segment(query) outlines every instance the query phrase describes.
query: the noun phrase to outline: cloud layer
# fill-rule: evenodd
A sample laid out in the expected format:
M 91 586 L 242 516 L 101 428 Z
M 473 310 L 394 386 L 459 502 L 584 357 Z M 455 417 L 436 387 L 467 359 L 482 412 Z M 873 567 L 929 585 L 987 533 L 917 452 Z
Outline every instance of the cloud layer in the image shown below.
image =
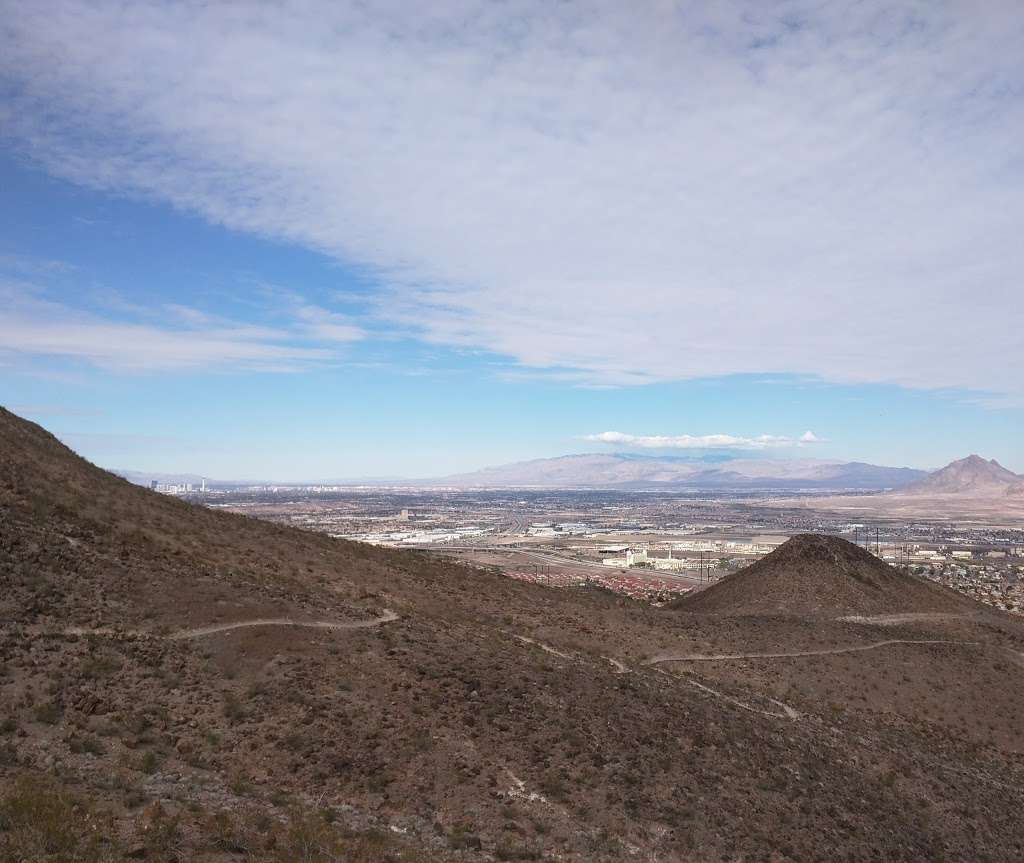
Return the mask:
M 844 382 L 887 382 L 916 387 L 963 387 L 1024 398 L 1024 303 L 1020 303 L 1024 212 L 1024 93 L 1024 16 L 1015 2 L 714 3 L 493 2 L 458 0 L 421 5 L 291 0 L 256 5 L 58 0 L 36 5 L 0 0 L 0 74 L 5 82 L 0 124 L 12 142 L 60 176 L 92 186 L 156 198 L 236 229 L 282 238 L 368 268 L 381 283 L 374 314 L 431 342 L 491 350 L 529 367 L 587 384 L 628 384 L 747 372 L 796 372 Z M 346 337 L 348 324 L 320 316 L 320 334 Z
M 288 317 L 284 326 L 274 328 L 211 318 L 197 310 L 175 304 L 137 310 L 129 317 L 89 313 L 46 297 L 41 287 L 4 278 L 0 267 L 0 359 L 11 352 L 85 360 L 103 368 L 121 372 L 224 369 L 275 372 L 299 371 L 337 359 L 337 343 L 361 339 L 363 332 L 332 313 L 311 306 L 287 307 Z
M 664 436 L 656 435 L 635 435 L 614 431 L 606 431 L 600 433 L 587 435 L 582 438 L 588 441 L 628 447 L 648 449 L 698 449 L 761 450 L 781 448 L 801 447 L 823 441 L 809 430 L 799 437 L 768 435 L 747 437 L 724 434 Z

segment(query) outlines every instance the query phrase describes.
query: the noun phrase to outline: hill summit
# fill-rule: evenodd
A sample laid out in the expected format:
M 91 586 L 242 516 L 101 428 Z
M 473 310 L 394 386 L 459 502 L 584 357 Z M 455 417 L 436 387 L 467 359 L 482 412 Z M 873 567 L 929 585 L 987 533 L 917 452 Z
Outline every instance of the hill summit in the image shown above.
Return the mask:
M 792 538 L 764 558 L 700 592 L 679 599 L 672 605 L 679 610 L 734 615 L 866 615 L 890 613 L 921 613 L 969 611 L 975 604 L 949 590 L 898 571 L 859 546 L 837 537 L 814 534 L 801 534 Z
M 994 459 L 988 460 L 973 454 L 965 458 L 952 462 L 943 468 L 918 481 L 911 483 L 902 490 L 902 494 L 957 494 L 969 496 L 982 496 L 1011 493 L 1024 488 L 1024 478 L 1003 467 Z

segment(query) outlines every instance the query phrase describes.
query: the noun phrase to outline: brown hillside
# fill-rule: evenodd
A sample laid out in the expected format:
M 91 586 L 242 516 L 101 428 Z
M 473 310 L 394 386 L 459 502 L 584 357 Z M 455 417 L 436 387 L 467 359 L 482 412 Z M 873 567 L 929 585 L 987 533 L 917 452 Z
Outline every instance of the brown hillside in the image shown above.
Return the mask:
M 594 591 L 550 590 L 414 553 L 382 550 L 201 508 L 131 486 L 80 459 L 40 428 L 0 410 L 0 860 L 329 863 L 525 860 L 591 861 L 1018 860 L 1024 852 L 1024 686 L 1024 629 L 1007 617 L 885 628 L 800 618 L 766 619 L 675 614 Z M 781 652 L 784 658 L 693 662 L 685 657 Z
M 767 615 L 822 616 L 968 612 L 982 609 L 973 600 L 930 582 L 899 572 L 864 549 L 839 537 L 805 534 L 794 537 L 760 560 L 701 591 L 681 598 L 672 605 L 679 610 L 730 615 Z

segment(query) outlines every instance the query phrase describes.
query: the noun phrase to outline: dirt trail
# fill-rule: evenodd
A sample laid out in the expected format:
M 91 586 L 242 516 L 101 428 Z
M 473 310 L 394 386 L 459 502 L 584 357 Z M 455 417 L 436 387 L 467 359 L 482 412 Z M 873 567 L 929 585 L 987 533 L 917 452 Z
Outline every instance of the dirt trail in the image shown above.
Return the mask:
M 384 609 L 381 617 L 360 621 L 305 621 L 288 618 L 262 618 L 228 623 L 216 624 L 182 630 L 163 636 L 150 632 L 138 630 L 125 630 L 108 627 L 89 628 L 85 627 L 70 627 L 64 630 L 65 635 L 94 635 L 116 637 L 129 636 L 164 637 L 170 640 L 180 640 L 198 637 L 241 628 L 264 626 L 289 626 L 333 630 L 349 630 L 373 628 L 398 619 L 399 615 L 388 609 Z
M 544 643 L 528 637 L 519 635 L 512 636 L 520 642 L 536 646 L 548 653 L 566 659 L 573 659 L 572 655 L 556 649 Z
M 885 614 L 873 615 L 853 615 L 837 618 L 838 621 L 878 625 L 884 626 L 918 622 L 933 622 L 949 620 L 970 619 L 976 618 L 978 614 L 934 612 L 920 612 L 916 613 Z
M 168 636 L 172 640 L 178 640 L 199 637 L 240 628 L 263 626 L 293 626 L 333 630 L 345 630 L 373 628 L 398 619 L 398 615 L 388 609 L 384 609 L 381 616 L 370 620 L 347 622 L 315 621 L 303 621 L 286 618 L 257 619 L 228 623 L 211 625 L 179 631 Z
M 949 640 L 930 640 L 890 639 L 862 645 L 793 652 L 733 654 L 665 654 L 653 657 L 643 664 L 652 665 L 667 662 L 675 662 L 728 661 L 733 660 L 779 658 L 804 657 L 839 654 L 871 650 L 895 644 L 923 645 L 950 644 L 966 646 L 976 646 L 980 642 Z
M 712 696 L 745 710 L 772 718 L 796 720 L 800 718 L 801 714 L 788 705 L 768 696 L 761 696 L 768 701 L 777 706 L 781 712 L 776 712 L 756 707 L 712 688 L 688 675 L 681 675 L 671 674 L 661 669 L 654 669 L 661 674 L 686 683 Z

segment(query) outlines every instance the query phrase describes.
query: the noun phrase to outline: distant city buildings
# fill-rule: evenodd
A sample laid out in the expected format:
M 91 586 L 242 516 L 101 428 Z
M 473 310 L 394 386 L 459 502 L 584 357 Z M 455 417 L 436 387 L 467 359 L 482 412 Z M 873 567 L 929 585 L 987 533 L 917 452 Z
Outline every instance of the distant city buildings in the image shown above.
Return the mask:
M 194 485 L 190 483 L 161 483 L 154 480 L 150 484 L 151 489 L 160 493 L 172 495 L 177 495 L 191 493 L 195 490 Z
M 795 534 L 809 532 L 839 534 L 897 567 L 936 580 L 1007 611 L 1024 614 L 1024 528 L 932 524 L 868 525 L 812 512 L 751 511 L 747 503 L 693 501 L 684 495 L 594 495 L 563 492 L 529 496 L 520 490 L 460 493 L 349 487 L 256 485 L 231 488 L 218 486 L 202 495 L 208 506 L 226 508 L 336 537 L 384 546 L 431 548 L 468 564 L 499 570 L 510 577 L 556 587 L 595 586 L 658 603 L 756 561 Z M 155 483 L 158 491 L 175 495 L 202 492 L 203 485 Z
M 155 479 L 150 481 L 149 486 L 150 489 L 159 493 L 173 495 L 178 495 L 196 493 L 201 493 L 206 494 L 208 490 L 205 478 L 203 478 L 199 484 L 184 482 L 175 483 L 169 482 L 164 482 Z

